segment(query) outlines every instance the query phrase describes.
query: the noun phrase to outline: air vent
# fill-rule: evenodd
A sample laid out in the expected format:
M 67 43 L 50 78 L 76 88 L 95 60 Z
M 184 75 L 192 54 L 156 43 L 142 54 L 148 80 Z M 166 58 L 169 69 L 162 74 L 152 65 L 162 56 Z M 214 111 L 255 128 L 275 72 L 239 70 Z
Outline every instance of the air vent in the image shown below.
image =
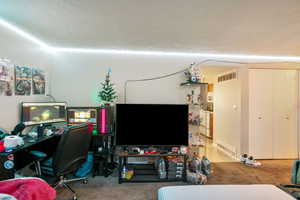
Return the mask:
M 226 74 L 218 75 L 218 82 L 222 82 L 231 80 L 236 79 L 237 79 L 237 71 L 232 71 L 228 72 L 224 73 Z

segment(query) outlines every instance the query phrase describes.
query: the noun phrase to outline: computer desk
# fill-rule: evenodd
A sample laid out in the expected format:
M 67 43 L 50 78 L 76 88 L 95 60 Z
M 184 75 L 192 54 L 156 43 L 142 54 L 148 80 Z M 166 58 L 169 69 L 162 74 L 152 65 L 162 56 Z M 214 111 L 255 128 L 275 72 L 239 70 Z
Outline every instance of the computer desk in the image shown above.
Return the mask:
M 55 151 L 59 141 L 61 135 L 55 134 L 54 134 L 50 136 L 44 136 L 40 138 L 39 138 L 34 142 L 29 142 L 30 138 L 27 136 L 22 137 L 24 141 L 24 145 L 18 147 L 14 150 L 10 152 L 0 152 L 0 180 L 4 180 L 14 178 L 16 170 L 17 170 L 21 169 L 33 162 L 33 158 L 30 156 L 29 152 L 33 150 L 35 150 L 43 152 L 47 154 L 47 156 L 51 157 Z

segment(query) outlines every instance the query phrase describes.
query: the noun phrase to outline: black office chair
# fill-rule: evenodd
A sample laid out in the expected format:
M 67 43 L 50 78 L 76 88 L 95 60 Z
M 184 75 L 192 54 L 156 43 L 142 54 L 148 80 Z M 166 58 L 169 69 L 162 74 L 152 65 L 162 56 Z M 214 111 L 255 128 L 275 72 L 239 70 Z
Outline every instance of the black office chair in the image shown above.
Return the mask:
M 289 193 L 297 199 L 299 199 L 300 200 L 300 160 L 295 160 L 292 168 L 291 183 L 293 184 L 280 185 L 279 187 Z
M 42 174 L 52 175 L 60 179 L 58 181 L 54 186 L 54 188 L 61 187 L 65 187 L 73 193 L 73 199 L 76 200 L 77 198 L 76 192 L 70 187 L 67 183 L 81 180 L 87 183 L 87 177 L 80 178 L 66 179 L 66 175 L 73 173 L 79 168 L 80 168 L 85 161 L 87 157 L 92 134 L 90 132 L 87 124 L 77 125 L 78 126 L 69 127 L 62 135 L 55 153 L 54 154 L 53 158 L 48 159 L 41 163 L 41 170 Z

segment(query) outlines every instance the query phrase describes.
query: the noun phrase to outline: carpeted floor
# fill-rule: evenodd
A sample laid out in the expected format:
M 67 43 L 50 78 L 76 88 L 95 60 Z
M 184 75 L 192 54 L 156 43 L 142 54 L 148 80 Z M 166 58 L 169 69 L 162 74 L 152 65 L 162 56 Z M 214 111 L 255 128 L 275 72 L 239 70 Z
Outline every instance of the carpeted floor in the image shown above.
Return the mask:
M 237 162 L 221 163 L 213 163 L 212 166 L 213 174 L 208 180 L 208 184 L 276 184 L 274 185 L 282 184 L 286 184 L 290 183 L 291 169 L 293 161 L 289 160 L 264 160 L 261 167 L 252 167 L 243 165 Z M 163 186 L 176 185 L 183 185 L 188 184 L 183 182 L 171 183 L 128 183 L 118 184 L 116 174 L 108 178 L 100 177 L 90 178 L 88 184 L 74 183 L 72 186 L 78 194 L 80 200 L 133 200 L 156 200 L 157 192 L 158 189 Z M 72 195 L 64 189 L 60 189 L 58 192 L 58 199 L 67 199 Z
M 293 162 L 292 160 L 263 160 L 265 161 L 260 161 L 263 165 L 259 167 L 254 167 L 243 165 L 237 162 L 235 163 L 213 163 L 213 176 L 209 178 L 209 184 L 272 184 L 276 185 L 281 184 L 289 184 L 291 177 L 291 169 Z

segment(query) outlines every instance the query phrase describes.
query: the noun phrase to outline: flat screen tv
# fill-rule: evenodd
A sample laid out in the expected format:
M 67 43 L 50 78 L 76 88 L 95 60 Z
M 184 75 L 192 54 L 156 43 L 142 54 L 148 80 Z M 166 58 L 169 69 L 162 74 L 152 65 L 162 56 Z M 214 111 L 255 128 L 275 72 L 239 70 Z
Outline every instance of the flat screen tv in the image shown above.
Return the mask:
M 21 121 L 27 126 L 42 124 L 48 124 L 60 122 L 65 122 L 66 120 L 66 103 L 64 102 L 23 102 L 21 105 Z
M 116 104 L 116 145 L 123 146 L 127 145 L 136 146 L 188 146 L 188 105 L 155 104 Z

